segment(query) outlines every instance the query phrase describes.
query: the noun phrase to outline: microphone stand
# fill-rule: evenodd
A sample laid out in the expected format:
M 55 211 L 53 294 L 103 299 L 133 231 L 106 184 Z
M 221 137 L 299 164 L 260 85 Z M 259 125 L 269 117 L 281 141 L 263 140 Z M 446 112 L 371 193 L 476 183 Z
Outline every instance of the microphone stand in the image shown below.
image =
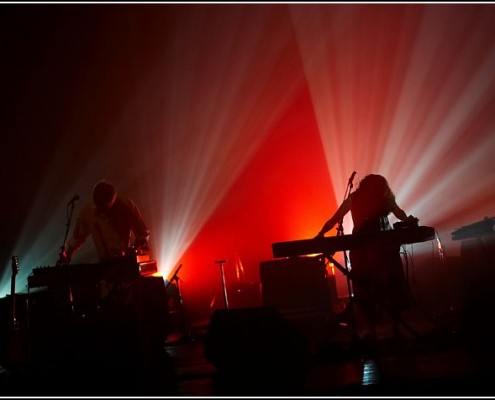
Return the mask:
M 351 280 L 349 276 L 349 261 L 347 252 L 344 248 L 343 253 L 344 257 L 345 273 L 347 281 L 347 285 L 349 297 L 349 302 L 345 314 L 348 314 L 348 318 L 347 318 L 350 323 L 351 335 L 355 334 L 354 324 L 352 316 L 353 302 L 353 293 L 351 285 Z M 351 192 L 353 187 L 352 181 L 355 174 L 354 172 L 348 182 L 344 196 L 344 201 L 347 199 Z M 338 222 L 337 229 L 337 236 L 344 236 L 343 218 Z
M 347 199 L 351 192 L 353 187 L 352 179 L 354 175 L 354 172 L 353 174 L 347 185 L 346 190 L 344 196 L 344 201 Z M 343 218 L 338 222 L 337 229 L 337 236 L 343 236 L 344 234 L 343 222 Z M 344 263 L 346 271 L 349 273 L 349 261 L 348 257 L 347 252 L 346 250 L 343 250 L 344 259 Z M 352 292 L 350 282 L 350 278 L 349 280 L 348 274 L 346 274 L 347 278 L 347 282 L 349 294 L 349 298 L 353 297 L 352 296 Z
M 225 309 L 228 309 L 229 308 L 227 292 L 226 287 L 224 270 L 223 265 L 227 260 L 225 259 L 221 260 L 218 260 L 214 262 L 219 265 L 221 274 L 222 292 L 223 290 L 224 303 Z
M 64 253 L 71 222 L 74 209 L 75 205 L 75 201 L 71 200 L 67 206 L 67 216 L 66 229 L 64 238 L 63 243 L 60 248 L 59 258 L 56 264 L 57 266 L 63 264 L 63 253 Z M 68 292 L 71 315 L 73 322 L 75 318 L 75 309 L 73 292 L 72 290 L 71 283 L 68 279 L 67 286 L 68 284 Z
M 192 340 L 191 328 L 187 317 L 186 316 L 181 287 L 181 280 L 178 275 L 179 272 L 183 264 L 180 264 L 164 288 L 166 289 L 174 282 L 177 289 L 177 294 L 179 318 L 179 322 L 180 328 L 182 335 L 182 340 Z
M 64 238 L 63 243 L 60 248 L 59 258 L 57 262 L 57 265 L 61 265 L 63 260 L 63 253 L 64 253 L 68 235 L 72 218 L 73 213 L 75 205 L 75 201 L 71 201 L 67 206 L 67 216 L 66 229 Z

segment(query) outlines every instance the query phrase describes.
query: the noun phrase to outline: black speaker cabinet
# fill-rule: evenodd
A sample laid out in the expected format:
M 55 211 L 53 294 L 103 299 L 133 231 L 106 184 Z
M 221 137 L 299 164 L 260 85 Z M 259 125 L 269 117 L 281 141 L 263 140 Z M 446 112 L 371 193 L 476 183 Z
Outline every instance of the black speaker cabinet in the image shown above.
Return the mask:
M 260 274 L 262 301 L 262 306 L 271 306 L 280 311 L 298 309 L 311 309 L 325 311 L 331 309 L 331 302 L 329 280 L 327 274 L 325 260 L 321 255 L 314 257 L 298 257 L 265 261 L 260 263 Z
M 26 294 L 22 294 L 16 293 L 15 298 L 10 295 L 0 299 L 0 365 L 8 368 L 17 366 L 28 361 L 29 351 L 27 316 L 27 298 Z M 14 307 L 15 309 L 15 321 L 14 318 Z
M 31 358 L 36 362 L 95 361 L 111 359 L 131 361 L 145 352 L 161 351 L 166 336 L 169 332 L 167 297 L 164 278 L 147 276 L 134 279 L 103 283 L 85 282 L 79 285 L 72 285 L 71 292 L 65 286 L 43 287 L 31 292 L 29 296 L 29 325 Z M 69 298 L 73 299 L 72 305 Z
M 204 344 L 205 358 L 220 370 L 224 371 L 230 368 L 238 369 L 243 367 L 261 369 L 276 367 L 281 368 L 299 366 L 303 364 L 308 348 L 306 338 L 297 330 L 277 311 L 272 307 L 255 307 L 251 308 L 217 309 L 211 316 Z

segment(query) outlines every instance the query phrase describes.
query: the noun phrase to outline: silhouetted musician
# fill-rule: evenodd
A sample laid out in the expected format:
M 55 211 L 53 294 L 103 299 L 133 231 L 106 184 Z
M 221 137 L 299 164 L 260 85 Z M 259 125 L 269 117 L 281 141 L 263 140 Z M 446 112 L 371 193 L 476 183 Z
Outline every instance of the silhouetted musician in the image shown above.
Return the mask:
M 105 262 L 113 258 L 127 256 L 134 253 L 149 254 L 148 240 L 150 233 L 136 204 L 130 199 L 119 196 L 113 184 L 102 179 L 93 187 L 93 201 L 83 206 L 79 213 L 70 239 L 66 248 L 62 251 L 58 264 L 69 264 L 74 253 L 85 244 L 88 236 L 92 237 L 100 261 Z
M 313 253 L 332 254 L 339 249 L 350 250 L 349 254 L 351 269 L 348 276 L 352 282 L 352 293 L 349 293 L 355 315 L 356 329 L 354 333 L 360 336 L 368 335 L 376 340 L 376 326 L 384 313 L 391 318 L 394 335 L 400 335 L 399 323 L 401 311 L 410 304 L 408 288 L 405 280 L 400 252 L 401 241 L 398 237 L 399 230 L 395 231 L 388 220 L 388 215 L 392 214 L 399 220 L 410 226 L 417 226 L 418 219 L 411 215 L 407 215 L 403 209 L 399 207 L 386 179 L 382 175 L 370 174 L 361 180 L 357 189 L 346 197 L 336 211 L 325 223 L 314 239 L 303 244 Z M 353 222 L 353 235 L 343 235 L 342 224 L 343 218 L 350 211 Z M 338 237 L 327 239 L 324 235 L 338 224 Z M 282 256 L 281 245 L 274 244 L 273 249 L 276 256 Z M 352 189 L 353 171 L 348 186 Z M 295 249 L 291 244 L 288 249 Z

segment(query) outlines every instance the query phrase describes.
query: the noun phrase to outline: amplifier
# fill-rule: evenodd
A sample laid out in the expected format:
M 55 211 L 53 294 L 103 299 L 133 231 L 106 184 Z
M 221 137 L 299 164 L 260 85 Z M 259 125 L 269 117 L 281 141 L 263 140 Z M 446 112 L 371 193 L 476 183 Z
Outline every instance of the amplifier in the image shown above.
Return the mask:
M 491 235 L 495 235 L 495 217 L 484 217 L 483 220 L 464 226 L 452 232 L 452 240 L 461 240 Z
M 270 306 L 280 311 L 299 309 L 327 310 L 331 308 L 330 279 L 327 275 L 325 259 L 322 255 L 314 257 L 294 257 L 283 259 L 264 261 L 260 263 L 260 274 L 262 301 L 263 306 Z

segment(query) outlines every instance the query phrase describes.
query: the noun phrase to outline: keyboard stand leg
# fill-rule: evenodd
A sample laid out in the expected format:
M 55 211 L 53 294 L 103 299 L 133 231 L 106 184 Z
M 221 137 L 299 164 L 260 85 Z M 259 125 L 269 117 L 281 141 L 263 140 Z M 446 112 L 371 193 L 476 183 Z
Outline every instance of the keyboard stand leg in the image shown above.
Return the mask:
M 343 320 L 348 328 L 351 338 L 353 338 L 357 336 L 354 319 L 354 302 L 351 281 L 348 268 L 341 265 L 338 261 L 333 258 L 333 254 L 324 254 L 324 257 L 328 259 L 339 271 L 341 271 L 346 278 L 347 282 L 348 294 L 349 301 L 345 309 L 342 313 L 343 317 Z
M 417 339 L 423 339 L 423 336 L 421 335 L 415 330 L 406 322 L 401 318 L 396 322 L 406 330 L 413 336 Z

